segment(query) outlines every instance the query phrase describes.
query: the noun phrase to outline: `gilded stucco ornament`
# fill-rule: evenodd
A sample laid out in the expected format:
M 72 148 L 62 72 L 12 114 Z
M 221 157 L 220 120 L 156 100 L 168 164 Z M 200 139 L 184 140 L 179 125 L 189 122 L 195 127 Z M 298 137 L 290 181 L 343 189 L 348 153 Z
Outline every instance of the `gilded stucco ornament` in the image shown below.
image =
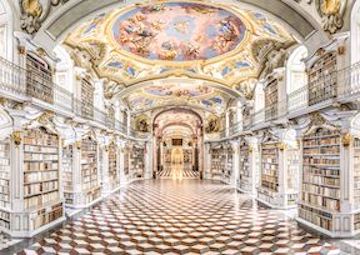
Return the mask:
M 57 6 L 60 4 L 64 4 L 70 0 L 19 0 L 22 15 L 21 16 L 21 28 L 27 32 L 27 33 L 32 34 L 36 33 L 40 28 L 42 24 L 50 14 L 52 6 Z
M 332 34 L 343 27 L 344 21 L 344 15 L 346 7 L 347 1 L 348 0 L 316 0 L 315 4 L 319 14 L 321 16 L 323 29 L 328 32 Z
M 207 122 L 205 129 L 206 133 L 214 133 L 219 132 L 221 127 L 220 120 L 217 116 L 213 115 L 212 115 L 208 117 Z
M 17 145 L 17 146 L 21 144 L 22 140 L 21 131 L 14 131 L 11 135 L 11 139 L 13 140 L 15 145 Z
M 342 140 L 343 146 L 347 147 L 348 146 L 351 144 L 352 139 L 352 135 L 349 133 L 347 133 L 343 135 Z
M 243 82 L 242 82 L 236 86 L 235 85 L 235 89 L 241 93 L 245 98 L 245 99 L 249 100 L 253 99 L 256 86 L 256 81 L 258 81 L 254 79 L 250 79 Z

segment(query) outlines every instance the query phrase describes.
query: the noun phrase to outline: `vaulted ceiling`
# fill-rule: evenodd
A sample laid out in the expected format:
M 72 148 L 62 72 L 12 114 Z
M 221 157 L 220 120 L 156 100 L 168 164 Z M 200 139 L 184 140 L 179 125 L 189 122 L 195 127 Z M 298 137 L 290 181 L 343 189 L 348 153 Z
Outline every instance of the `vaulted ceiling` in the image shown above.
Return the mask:
M 281 47 L 286 48 L 295 43 L 294 37 L 282 26 L 262 13 L 251 10 L 241 9 L 235 5 L 217 4 L 191 1 L 177 2 L 162 2 L 151 4 L 138 4 L 116 9 L 110 12 L 102 14 L 82 24 L 62 42 L 71 53 L 76 64 L 92 70 L 99 76 L 112 82 L 111 90 L 135 112 L 145 111 L 169 105 L 183 105 L 200 108 L 221 115 L 232 99 L 251 93 L 254 83 L 264 68 L 264 56 L 272 49 Z

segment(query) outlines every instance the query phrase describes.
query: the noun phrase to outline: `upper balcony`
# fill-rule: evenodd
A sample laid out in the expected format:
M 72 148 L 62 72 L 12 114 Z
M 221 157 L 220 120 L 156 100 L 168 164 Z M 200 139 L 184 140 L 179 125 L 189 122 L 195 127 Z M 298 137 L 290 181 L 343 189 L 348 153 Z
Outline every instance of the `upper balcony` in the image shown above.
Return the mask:
M 116 119 L 114 115 L 85 102 L 75 97 L 74 94 L 56 84 L 48 77 L 45 76 L 31 70 L 27 70 L 12 63 L 0 57 L 0 90 L 1 96 L 19 102 L 30 102 L 34 105 L 40 108 L 53 111 L 60 114 L 65 117 L 76 118 L 81 122 L 82 121 L 86 122 L 91 125 L 115 130 L 126 136 L 136 139 L 146 139 L 149 137 L 132 130 L 128 130 L 127 125 Z
M 356 64 L 344 69 L 324 75 L 291 93 L 288 94 L 286 99 L 266 107 L 256 112 L 243 122 L 244 130 L 257 129 L 282 120 L 283 119 L 292 119 L 316 111 L 330 107 L 338 103 L 342 104 L 355 101 L 360 99 L 360 63 Z

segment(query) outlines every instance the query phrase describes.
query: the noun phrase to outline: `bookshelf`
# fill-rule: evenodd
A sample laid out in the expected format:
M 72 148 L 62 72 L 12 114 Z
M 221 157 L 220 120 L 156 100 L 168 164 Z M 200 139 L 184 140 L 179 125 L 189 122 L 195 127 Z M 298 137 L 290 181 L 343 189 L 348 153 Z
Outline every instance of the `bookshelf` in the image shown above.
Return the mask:
M 226 168 L 224 170 L 224 174 L 223 172 L 224 178 L 226 183 L 230 183 L 233 170 L 234 166 L 234 153 L 230 145 L 229 148 L 226 149 Z
M 286 164 L 285 169 L 287 170 L 286 179 L 286 185 L 287 201 L 286 201 L 288 206 L 296 206 L 297 204 L 298 196 L 299 192 L 300 174 L 300 150 L 296 145 L 296 148 L 291 148 L 286 151 Z
M 64 192 L 65 204 L 69 205 L 73 205 L 74 203 L 74 190 L 73 173 L 74 169 L 73 167 L 74 159 L 73 161 L 74 153 L 74 145 L 71 144 L 64 147 L 63 148 L 62 166 L 63 166 L 62 170 L 63 174 L 63 180 Z
M 24 158 L 24 210 L 31 213 L 30 224 L 32 229 L 35 230 L 56 220 L 63 216 L 63 202 L 62 204 L 59 188 L 59 139 L 57 135 L 48 133 L 44 127 L 32 130 L 28 130 L 24 132 L 24 142 L 23 146 Z
M 295 174 L 299 172 L 299 154 L 300 156 L 299 148 L 295 140 L 293 142 L 289 136 L 286 142 L 275 137 L 267 136 L 262 142 L 260 147 L 260 183 L 258 189 L 258 200 L 270 207 L 281 209 L 289 209 L 297 207 L 298 189 L 298 178 Z
M 239 166 L 239 179 L 238 186 L 242 191 L 252 193 L 251 167 L 250 163 L 251 165 L 250 155 L 251 157 L 250 147 L 246 141 L 242 141 L 240 144 Z
M 266 80 L 266 83 L 264 91 L 265 93 L 265 120 L 271 120 L 277 117 L 278 111 L 278 105 L 279 97 L 278 92 L 278 79 L 277 77 L 273 75 L 269 75 Z
M 214 179 L 218 180 L 222 180 L 223 172 L 225 171 L 226 163 L 226 157 L 225 150 L 222 148 L 212 148 L 210 152 L 211 156 L 211 178 Z
M 54 101 L 54 90 L 52 80 L 52 72 L 50 66 L 43 60 L 31 53 L 26 53 L 26 70 L 27 68 L 26 77 L 26 87 L 27 95 L 41 100 L 52 104 Z
M 7 229 L 10 229 L 10 214 L 9 210 L 11 209 L 10 198 L 10 170 L 11 172 L 10 165 L 10 141 L 7 139 L 3 141 L 0 141 L 0 209 L 0 227 Z
M 193 149 L 185 149 L 183 150 L 184 154 L 184 167 L 188 169 L 189 170 L 193 170 Z
M 335 129 L 316 128 L 304 136 L 303 141 L 303 163 L 302 188 L 299 211 L 299 217 L 317 226 L 329 231 L 333 231 L 334 227 L 334 214 L 340 212 L 340 189 L 340 145 L 341 140 L 340 131 Z
M 127 177 L 129 175 L 130 165 L 130 155 L 129 150 L 130 150 L 129 148 L 125 148 L 124 153 L 124 173 Z
M 314 105 L 326 100 L 336 97 L 337 81 L 337 51 L 332 51 L 324 54 L 317 59 L 308 69 L 308 77 L 309 81 L 308 86 L 309 94 L 309 106 Z
M 233 173 L 234 163 L 234 153 L 230 145 L 226 144 L 216 145 L 215 144 L 210 147 L 211 163 L 211 167 L 210 171 L 211 177 L 212 179 L 221 181 L 226 183 L 230 183 L 232 174 Z
M 81 175 L 82 191 L 84 198 L 85 205 L 94 201 L 101 196 L 101 188 L 99 184 L 98 176 L 97 155 L 97 142 L 92 137 L 88 136 L 83 138 L 81 142 Z
M 145 173 L 145 148 L 141 147 L 133 146 L 130 156 L 130 178 L 143 178 Z
M 354 143 L 353 147 L 354 151 L 354 177 L 353 175 L 354 181 L 354 198 L 353 202 L 355 211 L 360 209 L 360 138 L 354 138 Z M 356 213 L 354 216 L 354 230 L 359 232 L 360 228 L 360 213 Z
M 272 192 L 278 192 L 279 190 L 279 158 L 278 143 L 276 142 L 266 142 L 268 143 L 263 143 L 261 146 L 261 188 L 267 189 L 268 190 Z
M 109 170 L 108 168 L 109 174 L 110 186 L 111 190 L 113 190 L 119 186 L 120 182 L 120 180 L 118 174 L 118 170 L 117 151 L 117 146 L 113 143 L 112 142 L 109 146 L 108 151 L 108 164 Z
M 94 115 L 94 88 L 93 86 L 88 79 L 84 78 L 82 78 L 80 79 L 81 89 L 81 111 L 82 117 L 87 118 L 92 118 Z

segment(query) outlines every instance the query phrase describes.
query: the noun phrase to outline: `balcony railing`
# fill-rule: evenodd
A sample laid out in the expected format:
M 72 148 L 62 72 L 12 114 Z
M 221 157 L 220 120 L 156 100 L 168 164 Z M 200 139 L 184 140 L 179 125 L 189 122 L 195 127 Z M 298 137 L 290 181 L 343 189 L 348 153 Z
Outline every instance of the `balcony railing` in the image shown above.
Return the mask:
M 308 90 L 307 86 L 304 86 L 296 90 L 288 95 L 288 109 L 289 113 L 293 112 L 306 108 L 308 105 Z
M 74 115 L 87 120 L 93 121 L 109 128 L 115 129 L 124 134 L 127 135 L 127 125 L 112 117 L 104 111 L 92 105 L 88 105 L 84 102 L 74 97 L 73 93 L 59 86 L 52 81 L 43 77 L 36 72 L 22 68 L 0 57 L 0 95 L 3 95 L 19 101 L 34 98 L 52 106 L 69 115 Z M 135 138 L 143 139 L 148 138 L 148 136 L 133 130 L 128 133 L 129 135 Z
M 231 137 L 233 135 L 236 134 L 241 131 L 242 130 L 240 130 L 242 126 L 242 122 L 240 122 L 233 124 L 229 129 L 229 133 Z

